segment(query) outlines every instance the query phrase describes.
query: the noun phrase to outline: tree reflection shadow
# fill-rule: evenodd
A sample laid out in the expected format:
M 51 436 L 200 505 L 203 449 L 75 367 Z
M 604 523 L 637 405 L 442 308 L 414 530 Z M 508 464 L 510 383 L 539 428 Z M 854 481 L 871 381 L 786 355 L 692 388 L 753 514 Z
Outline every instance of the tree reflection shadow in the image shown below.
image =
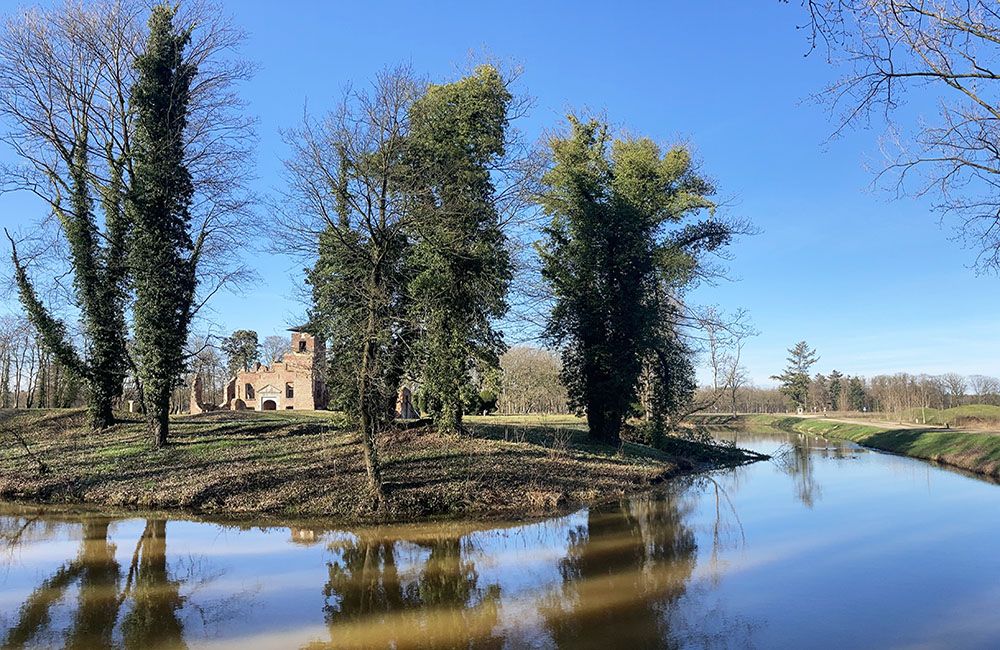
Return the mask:
M 116 546 L 111 540 L 110 529 L 113 519 L 89 515 L 78 520 L 82 531 L 79 549 L 75 558 L 63 564 L 37 586 L 22 603 L 0 643 L 2 648 L 20 648 L 28 646 L 79 648 L 185 648 L 183 620 L 179 614 L 186 600 L 180 592 L 186 581 L 170 577 L 167 561 L 167 525 L 165 519 L 147 519 L 136 546 L 126 576 L 116 558 Z M 21 522 L 15 518 L 7 520 L 9 531 L 5 531 L 4 540 L 11 549 L 21 543 L 34 523 L 31 519 Z M 56 607 L 64 603 L 71 608 L 65 630 L 54 629 L 53 613 Z M 120 618 L 120 635 L 114 634 Z M 59 531 L 59 527 L 53 527 L 49 534 Z M 75 595 L 74 602 L 66 601 Z
M 324 589 L 324 616 L 330 632 L 330 642 L 309 644 L 308 648 L 354 647 L 361 648 L 404 647 L 408 648 L 433 647 L 500 648 L 503 640 L 493 634 L 499 615 L 500 586 L 495 584 L 481 586 L 474 562 L 464 552 L 463 538 L 444 536 L 414 544 L 427 556 L 417 571 L 400 572 L 399 551 L 406 542 L 369 535 L 361 535 L 330 544 L 330 549 L 337 557 L 328 564 L 328 579 Z
M 668 491 L 659 498 L 645 496 L 623 501 L 615 506 L 588 511 L 586 523 L 569 532 L 569 551 L 560 564 L 562 587 L 543 602 L 541 609 L 547 627 L 556 645 L 561 648 L 607 648 L 611 642 L 618 647 L 674 647 L 678 645 L 667 626 L 663 612 L 683 594 L 695 566 L 697 547 L 694 532 L 684 524 L 684 514 L 689 505 L 682 506 L 677 494 Z

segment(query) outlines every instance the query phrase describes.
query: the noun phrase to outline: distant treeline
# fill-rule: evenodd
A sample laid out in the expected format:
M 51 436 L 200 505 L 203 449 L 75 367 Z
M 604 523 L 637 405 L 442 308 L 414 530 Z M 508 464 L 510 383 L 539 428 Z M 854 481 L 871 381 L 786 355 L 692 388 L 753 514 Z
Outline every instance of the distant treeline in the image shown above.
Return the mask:
M 83 405 L 84 401 L 80 380 L 55 359 L 52 354 L 39 345 L 37 332 L 24 316 L 0 316 L 0 408 L 59 408 Z
M 827 375 L 817 373 L 810 378 L 803 411 L 807 412 L 852 411 L 898 414 L 919 408 L 945 409 L 972 404 L 1000 405 L 1000 378 L 984 375 L 962 375 L 954 372 L 937 375 L 901 373 L 876 375 L 869 377 L 848 375 L 834 371 Z M 741 413 L 774 413 L 797 410 L 797 405 L 778 388 L 769 388 L 750 385 L 741 388 L 736 392 L 735 407 L 732 400 L 719 400 L 714 410 L 734 410 Z M 699 389 L 697 400 L 710 401 L 715 391 L 707 386 Z

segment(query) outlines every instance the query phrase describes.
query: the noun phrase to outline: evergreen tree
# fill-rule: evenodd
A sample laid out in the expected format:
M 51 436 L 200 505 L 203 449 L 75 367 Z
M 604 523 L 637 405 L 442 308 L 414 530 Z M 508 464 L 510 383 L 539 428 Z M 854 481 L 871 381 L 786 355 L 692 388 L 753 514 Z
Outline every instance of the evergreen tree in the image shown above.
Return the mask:
M 540 248 L 543 276 L 556 299 L 545 332 L 550 341 L 562 349 L 562 375 L 572 408 L 586 415 L 592 437 L 614 444 L 636 397 L 637 382 L 644 362 L 653 354 L 659 358 L 660 382 L 667 382 L 666 372 L 681 377 L 689 373 L 689 364 L 676 362 L 685 356 L 668 322 L 680 288 L 693 278 L 700 253 L 717 249 L 729 241 L 732 233 L 726 224 L 709 219 L 666 232 L 666 228 L 703 209 L 711 209 L 712 186 L 696 172 L 687 149 L 677 146 L 664 153 L 649 139 L 612 139 L 605 124 L 595 120 L 582 122 L 570 116 L 571 133 L 551 140 L 552 165 L 543 178 L 539 202 L 551 220 Z M 677 395 L 676 388 L 663 391 L 661 410 L 670 404 L 667 395 Z
M 780 382 L 779 390 L 791 401 L 794 406 L 802 408 L 806 407 L 810 385 L 810 379 L 809 370 L 819 359 L 814 349 L 810 349 L 806 341 L 800 341 L 788 350 L 789 355 L 787 359 L 788 364 L 782 374 L 770 377 Z
M 229 374 L 235 374 L 241 371 L 249 371 L 260 358 L 260 347 L 257 332 L 250 330 L 235 330 L 231 335 L 223 340 L 222 349 L 227 357 Z
M 831 405 L 834 410 L 843 410 L 843 397 L 845 392 L 844 379 L 843 374 L 834 369 L 829 376 L 829 393 Z
M 863 381 L 860 377 L 855 376 L 850 378 L 848 384 L 848 402 L 851 409 L 856 411 L 860 411 L 865 409 L 867 399 L 867 395 Z
M 503 153 L 511 97 L 497 68 L 481 65 L 473 75 L 450 84 L 434 85 L 411 107 L 407 152 L 413 180 L 413 248 L 411 261 L 415 273 L 409 287 L 410 305 L 421 331 L 418 346 L 422 391 L 438 430 L 452 433 L 460 428 L 465 402 L 476 402 L 477 390 L 471 379 L 471 371 L 497 367 L 503 348 L 502 336 L 490 324 L 506 312 L 505 295 L 512 276 L 511 263 L 495 202 L 495 190 L 490 174 L 491 166 Z
M 174 26 L 175 8 L 159 4 L 153 8 L 149 21 L 149 32 L 144 51 L 135 60 L 137 79 L 133 88 L 133 105 L 135 112 L 135 133 L 133 137 L 133 178 L 128 200 L 128 215 L 132 223 L 128 262 L 135 290 L 134 316 L 137 375 L 143 386 L 149 430 L 153 445 L 158 448 L 167 442 L 170 395 L 185 367 L 184 347 L 187 340 L 195 289 L 198 252 L 189 232 L 193 184 L 184 160 L 184 135 L 192 81 L 196 73 L 195 65 L 183 61 L 182 54 L 190 39 L 190 32 Z

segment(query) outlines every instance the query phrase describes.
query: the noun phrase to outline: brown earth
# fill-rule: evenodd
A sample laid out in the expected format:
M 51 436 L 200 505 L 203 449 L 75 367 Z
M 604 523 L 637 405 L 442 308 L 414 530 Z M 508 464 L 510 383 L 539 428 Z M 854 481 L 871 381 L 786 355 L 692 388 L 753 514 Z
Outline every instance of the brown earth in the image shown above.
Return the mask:
M 581 421 L 545 422 L 498 418 L 470 418 L 468 435 L 446 437 L 426 428 L 395 431 L 380 443 L 388 501 L 379 509 L 368 495 L 359 439 L 340 415 L 327 412 L 209 413 L 172 419 L 170 444 L 162 450 L 151 450 L 142 422 L 132 418 L 98 434 L 86 431 L 83 410 L 0 410 L 0 499 L 45 503 L 88 504 L 149 510 L 167 509 L 222 516 L 326 517 L 346 522 L 407 520 L 441 517 L 512 518 L 548 515 L 644 489 L 674 475 L 715 466 L 747 463 L 751 458 L 742 452 L 681 441 L 669 452 L 627 442 L 620 449 L 589 444 Z M 29 456 L 15 433 L 29 445 Z

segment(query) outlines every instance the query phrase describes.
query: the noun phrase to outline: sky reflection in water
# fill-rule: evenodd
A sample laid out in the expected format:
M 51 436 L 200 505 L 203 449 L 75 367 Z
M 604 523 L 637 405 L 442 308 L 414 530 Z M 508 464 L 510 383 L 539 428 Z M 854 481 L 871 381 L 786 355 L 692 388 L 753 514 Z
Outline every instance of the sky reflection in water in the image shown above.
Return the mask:
M 635 647 L 1000 647 L 1000 563 L 995 545 L 1000 536 L 1000 487 L 910 459 L 868 452 L 854 446 L 811 437 L 770 434 L 739 434 L 738 444 L 778 455 L 773 462 L 675 481 L 650 494 L 540 522 L 486 526 L 470 522 L 341 530 L 223 525 L 157 518 L 116 519 L 92 514 L 44 514 L 16 505 L 0 506 L 0 647 L 153 648 L 503 647 L 580 648 Z

